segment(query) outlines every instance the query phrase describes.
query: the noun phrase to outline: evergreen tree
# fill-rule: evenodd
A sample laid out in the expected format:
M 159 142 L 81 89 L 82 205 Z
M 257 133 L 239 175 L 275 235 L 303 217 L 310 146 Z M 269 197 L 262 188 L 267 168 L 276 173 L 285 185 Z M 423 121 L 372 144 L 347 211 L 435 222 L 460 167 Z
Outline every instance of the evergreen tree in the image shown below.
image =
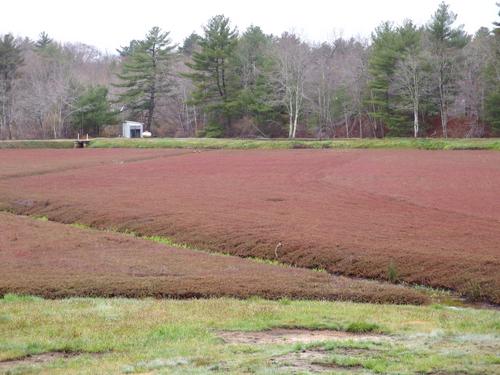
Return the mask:
M 199 48 L 199 43 L 202 38 L 197 34 L 193 32 L 185 39 L 181 48 L 179 49 L 181 53 L 182 53 L 187 56 L 191 56 L 195 51 L 198 46 Z
M 468 41 L 468 37 L 461 26 L 453 28 L 457 16 L 449 10 L 449 6 L 446 3 L 442 2 L 433 16 L 428 28 L 431 44 L 431 51 L 433 58 L 433 63 L 436 79 L 436 88 L 440 113 L 443 136 L 447 137 L 448 108 L 454 96 L 455 86 L 457 79 L 458 51 L 466 45 Z
M 500 135 L 500 85 L 497 84 L 497 87 L 495 91 L 491 92 L 488 96 L 486 100 L 486 119 L 491 126 L 492 130 L 495 135 Z
M 490 86 L 485 105 L 486 119 L 491 126 L 492 130 L 495 135 L 500 135 L 500 20 L 493 23 L 496 26 L 493 31 L 494 35 L 493 42 L 494 56 L 494 60 L 487 69 L 486 78 Z M 500 7 L 500 2 L 496 5 Z M 498 15 L 500 18 L 500 9 Z
M 209 130 L 215 135 L 220 136 L 226 133 L 229 129 L 233 113 L 237 90 L 233 90 L 236 77 L 230 63 L 237 45 L 237 30 L 231 28 L 229 19 L 221 14 L 210 19 L 208 23 L 204 28 L 204 36 L 199 40 L 200 52 L 194 51 L 192 61 L 186 65 L 194 71 L 184 75 L 192 80 L 196 88 L 193 94 L 193 103 L 204 107 L 210 118 Z
M 497 22 L 492 23 L 497 27 L 494 30 L 495 35 L 497 35 L 497 37 L 500 33 L 500 20 Z M 497 6 L 500 8 L 500 3 L 497 3 Z M 498 11 L 498 15 L 500 18 L 500 10 Z
M 110 104 L 107 97 L 108 95 L 108 89 L 103 86 L 90 86 L 78 97 L 75 104 L 76 108 L 72 117 L 73 126 L 78 129 L 80 134 L 88 133 L 99 137 L 101 128 L 103 125 L 116 123 L 116 113 L 110 109 Z
M 23 63 L 23 59 L 21 53 L 21 48 L 11 34 L 6 34 L 0 40 L 0 135 L 2 128 L 6 129 L 8 138 L 12 140 L 12 131 L 11 127 L 12 119 L 12 110 L 13 100 L 12 93 L 14 82 L 18 74 L 18 70 Z
M 236 73 L 239 78 L 239 88 L 237 100 L 238 111 L 241 116 L 247 116 L 251 117 L 259 124 L 263 123 L 272 118 L 278 113 L 271 103 L 272 101 L 272 87 L 269 76 L 270 77 L 273 61 L 270 55 L 270 51 L 272 41 L 271 37 L 265 35 L 259 27 L 251 26 L 241 35 L 233 59 Z M 260 128 L 254 124 L 260 133 L 264 134 Z
M 125 59 L 121 73 L 117 75 L 122 82 L 114 86 L 125 89 L 118 96 L 117 102 L 123 104 L 135 119 L 145 119 L 145 130 L 150 131 L 153 123 L 158 98 L 167 94 L 170 90 L 170 81 L 169 76 L 170 62 L 174 55 L 172 51 L 175 47 L 171 43 L 169 36 L 169 32 L 163 32 L 157 27 L 153 27 L 149 32 L 144 40 L 131 43 L 131 48 L 123 52 Z
M 137 40 L 131 40 L 128 46 L 123 46 L 116 50 L 119 53 L 121 57 L 126 57 L 132 55 L 134 50 L 138 47 L 139 47 L 141 42 Z
M 387 126 L 391 135 L 405 135 L 408 131 L 405 125 L 405 114 L 399 110 L 398 102 L 400 99 L 391 92 L 390 88 L 393 81 L 398 62 L 403 57 L 406 50 L 414 48 L 418 42 L 418 37 L 414 25 L 410 22 L 406 22 L 402 27 L 394 28 L 392 24 L 386 22 L 377 28 L 372 36 L 373 43 L 371 54 L 369 60 L 369 71 L 372 77 L 369 83 L 369 87 L 371 94 L 368 103 L 370 106 L 370 114 L 377 122 L 378 132 L 378 136 L 384 136 L 384 127 Z
M 40 33 L 39 38 L 36 42 L 35 45 L 36 48 L 42 50 L 40 49 L 44 49 L 53 43 L 53 40 L 49 37 L 47 33 L 43 31 L 43 32 Z

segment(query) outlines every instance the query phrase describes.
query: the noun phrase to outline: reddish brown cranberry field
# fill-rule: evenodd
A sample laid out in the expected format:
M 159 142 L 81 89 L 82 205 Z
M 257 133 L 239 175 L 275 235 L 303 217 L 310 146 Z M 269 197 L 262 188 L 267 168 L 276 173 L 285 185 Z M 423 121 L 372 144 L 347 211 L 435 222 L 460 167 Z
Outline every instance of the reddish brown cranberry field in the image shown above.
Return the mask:
M 25 149 L 21 150 L 9 149 L 0 150 L 0 180 L 9 178 L 41 174 L 71 169 L 108 164 L 121 164 L 154 158 L 165 157 L 188 153 L 191 151 L 169 149 L 164 150 L 138 149 L 127 150 L 113 149 L 95 149 L 90 152 L 85 149 L 62 149 L 58 150 L 36 149 Z
M 15 212 L 47 216 L 53 220 L 66 223 L 79 222 L 97 227 L 133 231 L 143 234 L 169 236 L 202 248 L 238 255 L 274 259 L 277 244 L 282 242 L 277 251 L 279 261 L 311 268 L 323 268 L 332 273 L 358 277 L 386 279 L 391 276 L 399 281 L 453 289 L 473 298 L 500 303 L 500 153 L 483 151 L 353 150 L 213 151 L 195 153 L 183 150 L 165 157 L 167 150 L 152 150 L 145 160 L 135 160 L 137 150 L 89 150 L 63 150 L 78 155 L 64 160 L 60 150 L 39 150 L 26 157 L 27 150 L 0 151 L 0 186 L 0 206 Z M 59 164 L 48 171 L 43 160 L 56 158 Z M 26 162 L 31 156 L 46 170 L 38 173 L 38 166 Z M 93 158 L 102 160 L 102 164 L 88 163 Z
M 11 293 L 37 295 L 49 298 L 80 296 L 110 297 L 114 296 L 137 297 L 167 297 L 180 298 L 229 296 L 240 298 L 259 296 L 272 299 L 285 297 L 294 298 L 361 301 L 365 302 L 418 304 L 426 302 L 427 298 L 418 292 L 404 287 L 363 280 L 354 280 L 340 276 L 333 276 L 326 273 L 286 266 L 264 264 L 232 256 L 226 256 L 185 249 L 174 248 L 122 234 L 100 232 L 56 223 L 38 221 L 32 218 L 0 213 L 0 295 Z

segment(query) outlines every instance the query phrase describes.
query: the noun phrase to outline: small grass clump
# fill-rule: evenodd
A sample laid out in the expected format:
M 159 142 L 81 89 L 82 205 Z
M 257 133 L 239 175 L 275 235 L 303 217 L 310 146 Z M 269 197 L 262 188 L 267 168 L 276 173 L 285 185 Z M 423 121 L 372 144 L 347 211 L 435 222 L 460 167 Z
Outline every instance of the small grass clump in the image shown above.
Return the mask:
M 399 276 L 396 264 L 392 261 L 391 261 L 388 267 L 387 273 L 387 277 L 390 282 L 393 283 L 397 283 L 399 278 Z
M 0 302 L 27 302 L 38 301 L 42 301 L 43 299 L 42 297 L 27 295 L 21 295 L 10 293 L 6 293 L 1 299 L 0 297 Z
M 482 289 L 480 283 L 474 280 L 470 280 L 466 288 L 465 294 L 470 301 L 481 301 L 483 297 L 483 294 Z
M 34 216 L 33 218 L 39 221 L 45 222 L 49 221 L 49 218 L 46 216 Z
M 365 322 L 360 321 L 362 322 L 355 322 L 351 323 L 346 327 L 346 331 L 352 333 L 361 333 L 376 332 L 380 332 L 380 328 L 377 324 Z

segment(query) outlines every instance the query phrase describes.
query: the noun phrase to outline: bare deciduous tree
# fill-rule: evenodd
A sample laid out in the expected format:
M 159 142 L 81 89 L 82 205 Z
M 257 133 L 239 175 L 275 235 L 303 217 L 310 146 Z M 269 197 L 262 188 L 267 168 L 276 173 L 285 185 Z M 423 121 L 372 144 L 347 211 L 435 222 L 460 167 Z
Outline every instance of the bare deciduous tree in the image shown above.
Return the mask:
M 411 108 L 413 115 L 413 134 L 416 139 L 419 135 L 419 115 L 420 103 L 424 95 L 428 94 L 429 90 L 429 75 L 426 70 L 426 60 L 419 49 L 414 49 L 407 52 L 405 56 L 398 62 L 393 82 L 392 89 L 400 95 L 402 102 L 398 105 L 402 109 L 406 109 Z
M 284 33 L 276 42 L 274 46 L 274 54 L 276 61 L 276 69 L 272 77 L 272 79 L 276 87 L 276 93 L 279 99 L 286 109 L 288 114 L 289 123 L 288 138 L 295 138 L 299 118 L 302 114 L 305 94 L 304 88 L 308 63 L 309 47 L 301 41 L 299 37 L 293 34 L 288 33 Z

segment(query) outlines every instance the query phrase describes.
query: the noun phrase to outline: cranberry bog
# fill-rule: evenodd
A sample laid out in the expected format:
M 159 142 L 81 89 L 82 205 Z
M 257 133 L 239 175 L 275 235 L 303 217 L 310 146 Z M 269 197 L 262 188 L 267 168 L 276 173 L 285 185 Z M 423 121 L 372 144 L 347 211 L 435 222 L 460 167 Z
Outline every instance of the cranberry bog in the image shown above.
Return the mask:
M 196 152 L 189 150 L 8 150 L 0 151 L 0 208 L 16 213 L 43 216 L 61 223 L 80 223 L 99 229 L 128 231 L 147 236 L 165 236 L 194 247 L 246 257 L 270 259 L 296 266 L 323 269 L 332 274 L 410 283 L 454 290 L 471 299 L 500 303 L 500 153 L 489 151 L 357 150 L 220 150 Z M 71 236 L 64 239 L 71 244 Z
M 124 297 L 201 298 L 226 296 L 240 298 L 256 296 L 270 299 L 285 298 L 302 299 L 347 300 L 365 302 L 421 304 L 427 302 L 427 297 L 409 288 L 365 280 L 355 280 L 322 272 L 280 265 L 273 265 L 242 258 L 173 247 L 123 234 L 104 232 L 8 214 L 0 212 L 0 242 L 2 246 L 0 253 L 0 294 L 14 293 L 24 295 L 35 295 L 47 298 L 80 297 Z
M 83 155 L 76 150 L 70 149 L 53 150 L 27 149 L 20 150 L 16 149 L 6 149 L 0 151 L 0 155 L 6 159 L 0 163 L 0 179 L 34 175 L 67 170 L 70 169 L 108 164 L 122 164 L 137 161 L 171 156 L 189 152 L 185 150 L 152 150 L 136 149 L 125 152 L 117 149 L 103 150 L 98 149 L 94 150 L 90 153 Z

